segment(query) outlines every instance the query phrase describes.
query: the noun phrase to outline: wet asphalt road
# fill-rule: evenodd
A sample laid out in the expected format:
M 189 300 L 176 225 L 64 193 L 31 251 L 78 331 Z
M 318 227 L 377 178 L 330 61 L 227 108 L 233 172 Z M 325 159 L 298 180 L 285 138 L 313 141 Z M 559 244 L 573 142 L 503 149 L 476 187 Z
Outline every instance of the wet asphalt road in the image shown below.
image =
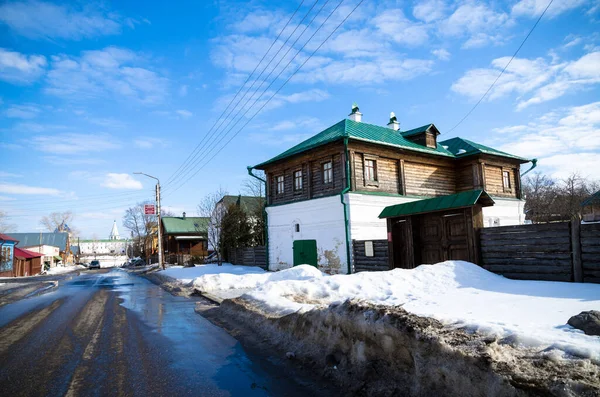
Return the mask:
M 69 280 L 62 280 L 55 291 L 8 304 L 0 308 L 0 393 L 4 396 L 96 396 L 119 395 L 136 396 L 169 395 L 220 396 L 304 396 L 312 394 L 307 386 L 301 386 L 287 378 L 263 360 L 247 354 L 237 341 L 224 331 L 194 312 L 195 301 L 186 298 L 173 296 L 145 279 L 118 270 L 83 273 Z

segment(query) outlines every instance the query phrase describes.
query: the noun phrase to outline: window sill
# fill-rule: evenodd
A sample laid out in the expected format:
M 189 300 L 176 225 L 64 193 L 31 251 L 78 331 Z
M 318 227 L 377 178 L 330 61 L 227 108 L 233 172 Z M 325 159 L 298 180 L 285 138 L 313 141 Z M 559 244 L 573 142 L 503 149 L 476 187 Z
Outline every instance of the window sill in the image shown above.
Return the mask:
M 365 186 L 378 187 L 379 187 L 379 182 L 377 181 L 367 181 L 366 183 L 365 181 Z

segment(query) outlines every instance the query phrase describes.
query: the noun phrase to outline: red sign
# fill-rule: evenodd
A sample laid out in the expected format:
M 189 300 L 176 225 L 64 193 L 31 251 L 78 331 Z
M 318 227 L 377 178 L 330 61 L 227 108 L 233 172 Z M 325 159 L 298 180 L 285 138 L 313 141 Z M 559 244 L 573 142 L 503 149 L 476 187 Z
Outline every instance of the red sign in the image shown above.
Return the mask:
M 144 207 L 144 214 L 147 215 L 155 215 L 156 213 L 155 205 L 153 204 L 145 204 Z

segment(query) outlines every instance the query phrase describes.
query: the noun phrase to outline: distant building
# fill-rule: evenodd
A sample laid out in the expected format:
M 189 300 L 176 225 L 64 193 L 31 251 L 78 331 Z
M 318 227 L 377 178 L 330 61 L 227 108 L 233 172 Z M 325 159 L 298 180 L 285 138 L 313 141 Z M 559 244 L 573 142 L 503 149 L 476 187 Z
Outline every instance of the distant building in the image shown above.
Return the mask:
M 18 246 L 20 249 L 26 248 L 33 251 L 33 247 L 37 247 L 36 251 L 40 253 L 40 246 L 43 254 L 43 246 L 58 247 L 59 251 L 58 257 L 59 255 L 64 265 L 67 264 L 73 263 L 73 256 L 71 252 L 70 241 L 70 237 L 68 232 L 40 233 L 35 232 L 33 233 L 12 233 L 11 236 L 12 237 L 19 241 Z
M 90 257 L 100 255 L 113 255 L 117 256 L 126 255 L 127 241 L 126 239 L 120 239 L 116 221 L 114 221 L 111 231 L 109 235 L 108 239 L 99 239 L 79 240 L 78 247 L 79 256 L 85 256 Z
M 600 190 L 595 193 L 583 201 L 581 205 L 582 209 L 582 215 L 583 221 L 588 222 L 596 222 L 600 221 Z
M 60 251 L 59 247 L 52 246 L 48 245 L 22 246 L 19 243 L 19 248 L 29 251 L 42 254 L 41 265 L 47 265 L 53 267 L 60 261 L 62 261 L 62 257 L 60 255 Z
M 207 231 L 208 229 L 209 218 L 203 217 L 187 217 L 184 211 L 181 217 L 161 217 L 163 238 L 165 254 L 172 255 L 189 255 L 205 257 L 208 253 Z

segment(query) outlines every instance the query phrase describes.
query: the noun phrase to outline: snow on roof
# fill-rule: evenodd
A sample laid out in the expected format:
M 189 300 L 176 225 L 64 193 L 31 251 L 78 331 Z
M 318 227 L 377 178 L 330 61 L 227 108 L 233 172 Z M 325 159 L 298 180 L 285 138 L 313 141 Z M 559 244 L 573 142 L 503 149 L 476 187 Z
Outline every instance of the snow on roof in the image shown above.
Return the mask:
M 415 314 L 434 318 L 451 325 L 510 339 L 527 346 L 549 347 L 580 356 L 600 359 L 600 338 L 586 335 L 565 324 L 571 316 L 600 307 L 600 285 L 594 284 L 511 280 L 487 271 L 471 263 L 460 261 L 449 261 L 434 265 L 422 265 L 414 269 L 398 269 L 382 272 L 364 272 L 348 275 L 326 276 L 312 266 L 304 265 L 274 273 L 245 275 L 223 274 L 205 275 L 194 279 L 194 287 L 203 291 L 249 288 L 257 288 L 242 297 L 270 316 L 281 316 L 318 307 L 322 310 L 332 303 L 340 303 L 348 299 L 358 299 L 377 304 L 393 306 L 398 305 Z

